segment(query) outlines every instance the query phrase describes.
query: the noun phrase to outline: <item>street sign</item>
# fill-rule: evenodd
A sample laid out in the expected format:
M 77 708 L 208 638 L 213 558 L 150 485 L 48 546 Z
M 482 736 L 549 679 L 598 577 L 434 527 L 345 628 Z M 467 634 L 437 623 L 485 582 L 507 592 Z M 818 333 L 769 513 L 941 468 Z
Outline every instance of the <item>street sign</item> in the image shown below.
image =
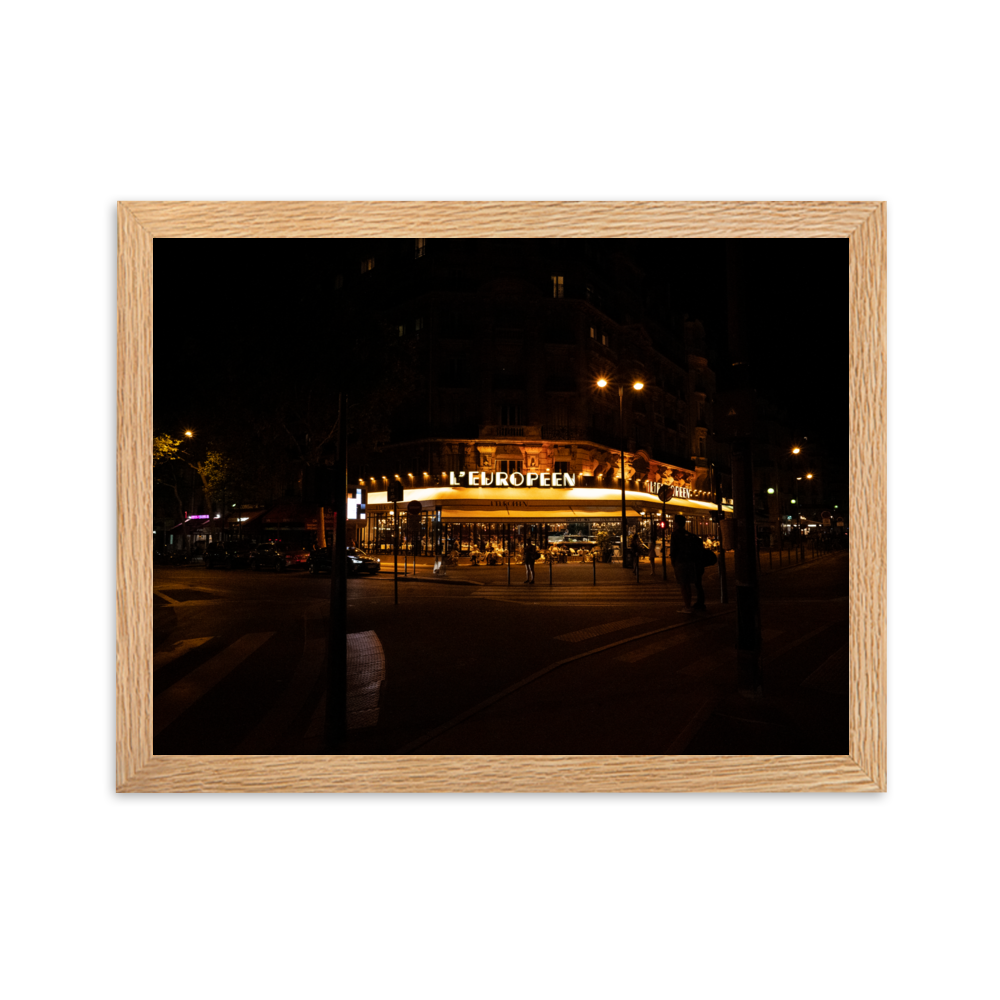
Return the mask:
M 407 506 L 407 512 L 411 515 L 419 515 L 422 511 L 422 504 L 416 500 L 411 500 Z
M 403 495 L 404 489 L 402 481 L 396 481 L 389 484 L 387 492 L 387 500 L 391 502 L 398 502 L 404 499 Z
M 674 494 L 674 488 L 671 486 L 661 485 L 657 494 L 660 500 L 664 502 L 664 503 L 670 500 Z

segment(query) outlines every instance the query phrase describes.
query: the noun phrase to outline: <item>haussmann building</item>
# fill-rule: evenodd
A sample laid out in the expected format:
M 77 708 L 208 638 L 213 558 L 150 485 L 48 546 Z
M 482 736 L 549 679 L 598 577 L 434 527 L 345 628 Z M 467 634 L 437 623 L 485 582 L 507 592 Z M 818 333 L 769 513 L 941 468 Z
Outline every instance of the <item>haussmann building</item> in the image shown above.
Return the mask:
M 336 294 L 377 312 L 403 337 L 414 339 L 418 388 L 394 423 L 390 444 L 376 453 L 351 456 L 352 481 L 366 502 L 365 519 L 352 522 L 354 539 L 374 551 L 390 551 L 394 535 L 393 506 L 386 495 L 391 482 L 403 484 L 404 500 L 395 507 L 409 547 L 425 554 L 439 547 L 463 555 L 497 546 L 517 552 L 529 536 L 544 550 L 552 539 L 586 548 L 602 538 L 619 542 L 622 513 L 621 451 L 624 447 L 625 503 L 629 534 L 638 529 L 647 543 L 662 512 L 686 514 L 691 531 L 712 537 L 717 497 L 730 513 L 729 477 L 715 463 L 712 412 L 715 381 L 708 335 L 698 318 L 673 314 L 665 274 L 648 274 L 612 240 L 344 240 L 353 250 L 337 265 Z M 656 495 L 664 484 L 674 491 L 665 508 Z M 407 522 L 404 511 L 418 503 L 420 514 Z

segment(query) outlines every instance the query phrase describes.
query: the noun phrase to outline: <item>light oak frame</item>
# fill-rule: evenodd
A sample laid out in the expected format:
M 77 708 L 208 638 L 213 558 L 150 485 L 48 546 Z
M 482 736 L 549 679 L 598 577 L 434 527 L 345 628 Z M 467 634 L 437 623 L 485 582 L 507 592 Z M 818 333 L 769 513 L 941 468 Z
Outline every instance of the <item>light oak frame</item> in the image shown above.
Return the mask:
M 117 719 L 116 787 L 120 791 L 353 791 L 494 792 L 615 791 L 884 791 L 886 787 L 886 353 L 887 309 L 886 204 L 881 202 L 493 203 L 431 202 L 120 202 L 118 208 L 118 407 Z M 788 238 L 845 238 L 849 239 L 850 433 L 850 692 L 849 753 L 844 756 L 443 756 L 425 755 L 265 756 L 154 756 L 150 516 L 152 411 L 153 246 L 154 238 L 289 238 L 414 237 Z

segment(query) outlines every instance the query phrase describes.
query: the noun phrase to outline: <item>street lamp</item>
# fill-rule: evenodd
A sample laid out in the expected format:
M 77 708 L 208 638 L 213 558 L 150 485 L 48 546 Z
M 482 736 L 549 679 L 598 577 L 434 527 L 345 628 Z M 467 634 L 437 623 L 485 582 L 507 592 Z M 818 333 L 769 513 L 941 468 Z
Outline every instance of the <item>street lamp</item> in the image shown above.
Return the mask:
M 625 473 L 624 450 L 625 438 L 623 412 L 623 406 L 624 384 L 620 382 L 617 386 L 619 398 L 620 430 L 621 490 L 622 505 L 621 526 L 621 547 L 623 568 L 627 567 L 625 557 L 627 536 L 625 485 Z M 633 391 L 641 391 L 644 386 L 643 382 L 637 380 L 632 383 Z M 603 389 L 609 385 L 608 379 L 600 378 L 596 383 L 598 387 Z

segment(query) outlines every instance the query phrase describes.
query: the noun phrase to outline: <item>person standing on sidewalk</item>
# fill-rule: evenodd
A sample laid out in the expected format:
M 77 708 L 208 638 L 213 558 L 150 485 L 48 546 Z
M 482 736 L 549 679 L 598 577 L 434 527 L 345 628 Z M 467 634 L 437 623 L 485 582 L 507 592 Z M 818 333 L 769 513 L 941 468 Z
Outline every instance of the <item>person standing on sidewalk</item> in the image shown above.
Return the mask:
M 526 578 L 524 582 L 527 584 L 534 584 L 535 580 L 534 575 L 534 566 L 538 553 L 531 539 L 529 537 L 524 545 L 523 559 L 526 570 Z
M 669 554 L 672 567 L 681 590 L 684 607 L 680 613 L 705 612 L 705 598 L 702 582 L 704 567 L 703 555 L 704 547 L 700 538 L 686 530 L 686 518 L 682 513 L 675 517 L 674 530 L 671 536 Z M 696 601 L 692 607 L 692 585 L 695 589 Z
M 631 537 L 630 545 L 631 569 L 637 573 L 639 564 L 641 557 L 641 541 L 638 528 L 636 528 Z

